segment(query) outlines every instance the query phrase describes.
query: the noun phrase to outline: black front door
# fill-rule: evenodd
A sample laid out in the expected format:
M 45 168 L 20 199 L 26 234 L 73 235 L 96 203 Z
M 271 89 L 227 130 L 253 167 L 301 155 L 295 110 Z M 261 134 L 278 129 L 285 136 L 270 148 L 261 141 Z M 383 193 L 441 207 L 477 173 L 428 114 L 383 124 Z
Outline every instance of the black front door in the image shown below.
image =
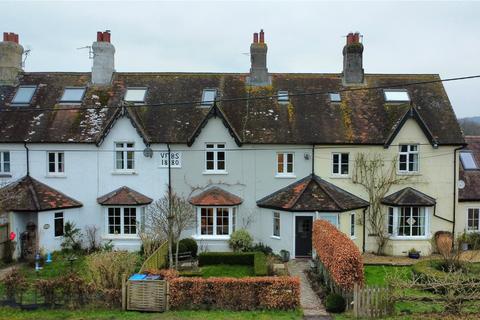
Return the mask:
M 295 257 L 312 257 L 312 225 L 313 217 L 307 216 L 297 216 L 295 219 Z

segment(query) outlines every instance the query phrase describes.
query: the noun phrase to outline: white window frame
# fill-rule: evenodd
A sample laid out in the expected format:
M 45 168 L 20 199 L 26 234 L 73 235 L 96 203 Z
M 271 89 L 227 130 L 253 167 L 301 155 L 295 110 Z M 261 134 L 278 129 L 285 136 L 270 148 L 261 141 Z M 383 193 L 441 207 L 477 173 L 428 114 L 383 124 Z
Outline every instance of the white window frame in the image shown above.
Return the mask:
M 279 239 L 281 238 L 281 216 L 280 212 L 276 211 L 272 212 L 272 238 Z M 276 224 L 277 222 L 278 224 L 278 234 L 275 234 Z
M 409 93 L 406 89 L 384 89 L 384 98 L 385 102 L 390 103 L 404 103 L 412 101 Z M 391 94 L 400 93 L 405 93 L 406 97 L 406 99 L 390 99 L 388 95 L 391 93 Z
M 86 87 L 65 87 L 59 100 L 59 103 L 64 104 L 80 104 L 82 103 L 85 96 L 86 91 Z M 63 100 L 66 92 L 68 91 L 66 90 L 82 90 L 82 94 L 79 100 Z
M 350 215 L 350 228 L 349 235 L 350 233 L 350 238 L 355 239 L 356 237 L 356 214 L 355 212 L 351 212 Z
M 35 85 L 22 85 L 20 86 L 19 86 L 14 96 L 11 101 L 11 105 L 14 106 L 28 106 L 31 104 L 33 97 L 34 97 L 37 90 L 37 86 Z M 16 98 L 18 93 L 22 88 L 34 88 L 33 92 L 32 93 L 28 102 L 14 102 Z
M 10 151 L 4 150 L 0 150 L 0 174 L 10 174 L 12 170 L 11 169 L 11 155 Z M 8 159 L 9 171 L 5 170 L 5 163 L 6 165 L 7 161 L 5 161 L 5 154 L 8 154 L 9 160 Z
M 339 230 L 340 228 L 339 214 L 335 213 L 318 213 L 318 215 L 317 219 L 324 220 L 330 222 L 332 222 L 326 218 L 331 218 L 333 217 L 335 221 L 335 224 L 334 224 Z
M 285 178 L 295 178 L 295 153 L 293 152 L 276 152 L 275 157 L 275 177 Z M 288 162 L 287 160 L 290 153 L 292 156 L 292 172 L 288 172 Z M 282 169 L 283 167 L 283 172 L 279 172 L 278 170 L 279 166 L 279 158 L 280 154 L 283 158 L 283 164 Z
M 202 95 L 201 106 L 204 107 L 208 107 L 213 106 L 217 98 L 218 92 L 216 88 L 207 88 L 202 91 Z M 214 95 L 213 100 L 208 100 L 207 102 L 206 97 L 207 93 L 211 93 L 209 92 L 213 92 Z
M 144 102 L 148 92 L 148 88 L 146 87 L 127 87 L 126 91 L 125 92 L 124 98 L 123 98 L 125 102 L 135 104 L 143 104 Z M 144 91 L 143 94 L 143 96 L 141 100 L 127 100 L 128 92 L 129 90 L 134 91 Z
M 226 143 L 222 142 L 217 143 L 209 142 L 210 143 L 205 143 L 204 164 L 204 170 L 203 174 L 227 174 L 227 160 Z M 208 169 L 207 164 L 207 156 L 208 152 L 213 152 L 213 169 Z M 218 157 L 218 153 L 223 151 L 224 155 L 224 169 L 218 169 L 218 164 L 219 162 Z M 213 145 L 213 148 L 208 148 L 207 146 L 209 145 Z M 218 145 L 223 145 L 223 148 L 219 148 Z
M 47 170 L 47 176 L 50 177 L 63 177 L 65 176 L 66 168 L 65 163 L 66 165 L 65 152 L 63 151 L 47 151 L 46 155 L 47 159 L 46 158 Z M 54 154 L 54 170 L 52 173 L 50 170 L 50 154 Z M 60 171 L 59 168 L 60 163 L 62 164 L 63 170 L 64 171 Z M 62 163 L 59 159 L 59 155 L 62 154 Z
M 393 210 L 393 222 L 392 226 L 393 232 L 390 236 L 390 239 L 405 240 L 423 240 L 431 238 L 430 229 L 430 207 L 414 206 L 406 206 L 404 207 L 387 207 L 387 210 Z M 411 208 L 416 207 L 424 211 L 425 215 L 425 226 L 424 224 L 425 235 L 413 236 L 398 235 L 399 225 L 399 216 L 401 209 L 406 207 L 410 207 Z M 387 211 L 387 225 L 388 225 L 389 211 Z M 387 228 L 388 231 L 388 226 Z
M 465 230 L 469 233 L 471 233 L 480 232 L 480 208 L 478 207 L 468 207 L 466 213 L 466 221 Z M 478 227 L 475 231 L 475 229 L 470 229 L 469 226 L 469 214 L 470 210 L 476 210 L 477 212 Z
M 105 209 L 105 218 L 104 222 L 105 224 L 104 234 L 105 234 L 104 238 L 126 238 L 139 239 L 139 230 L 141 227 L 141 221 L 143 213 L 144 207 L 140 206 L 106 206 Z M 136 219 L 136 234 L 128 234 L 124 233 L 124 225 L 125 209 L 135 209 Z M 109 233 L 109 208 L 120 208 L 120 233 L 117 234 L 113 233 Z
M 329 98 L 331 103 L 341 103 L 341 101 L 342 101 L 340 92 L 330 92 L 329 94 Z M 336 97 L 338 94 L 338 100 Z
M 407 143 L 406 143 L 399 144 L 398 164 L 397 169 L 397 170 L 399 174 L 418 174 L 420 171 L 420 155 L 419 144 Z M 410 159 L 410 155 L 416 155 L 417 170 L 409 170 Z M 401 165 L 400 161 L 400 157 L 403 155 L 407 156 L 406 157 L 406 168 L 405 170 L 401 170 L 400 165 Z M 407 151 L 401 151 L 402 146 L 407 146 Z M 412 146 L 416 146 L 416 151 L 412 151 L 411 148 Z
M 132 141 L 117 141 L 115 142 L 114 143 L 114 172 L 121 173 L 131 173 L 135 172 L 136 160 L 135 143 Z M 123 168 L 117 168 L 117 152 L 122 152 L 123 154 L 123 160 L 122 162 Z M 128 155 L 129 151 L 133 153 L 132 167 L 131 169 L 127 168 L 128 166 Z M 118 148 L 117 144 L 122 144 L 122 146 Z M 133 145 L 132 147 L 128 147 L 128 143 Z
M 350 173 L 350 153 L 346 152 L 333 152 L 332 155 L 332 176 L 339 177 L 349 177 Z M 348 160 L 346 164 L 347 166 L 347 172 L 346 174 L 342 174 L 342 165 L 345 165 L 342 161 L 342 155 L 346 155 L 345 154 L 348 156 Z M 335 172 L 334 168 L 335 166 L 335 156 L 338 156 L 339 161 L 338 164 L 338 172 Z
M 197 234 L 193 236 L 196 239 L 203 239 L 224 240 L 228 240 L 235 229 L 236 220 L 238 219 L 237 215 L 238 211 L 237 206 L 196 206 L 197 214 Z M 202 209 L 213 209 L 213 234 L 210 235 L 206 234 L 201 234 L 201 213 Z M 228 235 L 217 235 L 217 209 L 228 209 L 229 215 Z

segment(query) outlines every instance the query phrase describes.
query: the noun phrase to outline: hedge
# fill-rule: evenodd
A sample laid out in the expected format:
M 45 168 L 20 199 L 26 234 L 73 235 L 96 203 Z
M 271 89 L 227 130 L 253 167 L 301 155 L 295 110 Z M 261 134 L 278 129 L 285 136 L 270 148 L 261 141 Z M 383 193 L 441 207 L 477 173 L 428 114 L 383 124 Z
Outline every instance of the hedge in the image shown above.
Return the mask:
M 256 310 L 260 309 L 281 310 L 289 310 L 298 308 L 300 304 L 300 281 L 298 277 L 247 277 L 245 278 L 210 278 L 206 279 L 200 278 L 176 278 L 169 282 L 169 297 L 170 309 L 175 310 L 185 309 L 194 310 L 202 309 L 243 310 Z
M 448 272 L 444 272 L 438 269 L 443 261 L 441 260 L 425 260 L 417 263 L 412 266 L 412 272 L 422 281 L 426 280 L 443 279 L 441 280 L 448 278 L 450 274 Z M 471 281 L 480 283 L 480 274 L 470 272 L 465 274 L 465 281 Z
M 229 252 L 208 252 L 199 254 L 198 258 L 198 262 L 199 266 L 224 264 L 229 265 L 244 265 L 253 266 L 254 270 L 254 274 L 257 276 L 264 276 L 268 274 L 268 269 L 266 257 L 263 253 L 259 252 L 249 252 L 245 253 Z
M 318 257 L 321 262 L 328 271 L 333 281 L 340 287 L 344 289 L 351 290 L 355 283 L 363 284 L 364 280 L 364 274 L 362 258 L 360 251 L 351 239 L 333 225 L 327 221 L 321 220 L 314 221 L 312 242 Z

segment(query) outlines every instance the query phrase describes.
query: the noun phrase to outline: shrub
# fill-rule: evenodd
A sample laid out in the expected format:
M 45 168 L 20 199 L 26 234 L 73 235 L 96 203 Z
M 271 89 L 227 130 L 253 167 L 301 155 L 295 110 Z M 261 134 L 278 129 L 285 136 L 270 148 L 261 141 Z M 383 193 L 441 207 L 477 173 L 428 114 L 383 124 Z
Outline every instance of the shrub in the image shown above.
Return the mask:
M 239 252 L 205 252 L 198 255 L 198 262 L 199 266 L 210 265 L 224 264 L 231 265 L 247 265 L 254 266 L 254 253 L 248 252 L 243 252 L 237 253 Z
M 266 245 L 261 242 L 260 242 L 256 244 L 251 248 L 251 251 L 256 252 L 261 252 L 265 254 L 266 255 L 271 255 L 273 252 L 272 248 Z
M 8 264 L 13 262 L 13 255 L 15 248 L 15 242 L 11 240 L 7 240 L 4 244 L 4 248 L 3 261 L 4 263 Z
M 472 232 L 467 235 L 467 237 L 466 241 L 472 250 L 479 250 L 480 248 L 480 232 Z
M 130 253 L 125 251 L 112 251 L 110 252 L 100 252 L 94 253 L 86 257 L 87 264 L 89 273 L 94 283 L 102 289 L 121 289 L 122 283 L 122 277 L 124 273 L 128 275 L 134 272 L 138 261 L 138 255 L 134 253 Z
M 170 283 L 170 294 L 169 301 L 171 309 L 207 309 L 240 310 L 271 309 L 287 310 L 299 307 L 300 283 L 298 277 L 250 277 L 237 279 L 233 278 L 179 278 L 173 279 Z
M 67 221 L 65 224 L 64 228 L 64 232 L 63 239 L 61 244 L 61 248 L 66 251 L 71 251 L 75 252 L 81 250 L 82 247 L 81 242 L 81 233 L 80 229 L 76 227 L 76 225 L 72 222 Z
M 346 302 L 344 298 L 340 295 L 335 293 L 332 293 L 327 296 L 325 305 L 328 312 L 337 313 L 341 313 L 345 311 L 346 307 Z
M 323 220 L 318 220 L 314 222 L 313 230 L 312 241 L 318 257 L 321 262 L 328 271 L 333 281 L 342 288 L 347 289 L 352 289 L 355 283 L 363 284 L 364 278 L 363 263 L 361 253 L 352 240 L 346 235 L 330 223 Z
M 154 275 L 158 275 L 162 276 L 162 278 L 169 281 L 175 278 L 177 278 L 179 277 L 179 273 L 177 270 L 173 269 L 147 269 L 145 272 L 145 273 Z
M 55 293 L 58 288 L 59 283 L 58 279 L 39 279 L 35 282 L 34 286 L 37 291 L 38 291 L 40 296 L 44 298 L 44 303 L 48 305 L 53 305 L 55 301 Z
M 231 249 L 235 252 L 245 252 L 250 251 L 253 243 L 253 239 L 249 232 L 247 230 L 243 229 L 239 229 L 232 233 L 232 234 L 229 241 L 229 245 Z
M 185 238 L 179 241 L 179 253 L 190 252 L 194 258 L 197 257 L 198 247 L 197 243 L 194 239 L 190 238 Z
M 14 268 L 3 278 L 2 282 L 5 287 L 5 292 L 8 300 L 15 300 L 15 295 L 21 295 L 28 289 L 28 285 L 27 281 L 25 277 L 18 269 Z
M 268 267 L 267 262 L 266 255 L 260 252 L 256 252 L 254 255 L 254 274 L 257 276 L 266 276 L 268 273 Z
M 443 271 L 444 267 L 444 260 L 425 260 L 417 263 L 412 266 L 412 271 L 417 277 L 420 281 L 443 281 L 451 275 L 459 274 L 455 273 L 447 272 Z M 480 274 L 473 272 L 468 272 L 469 266 L 469 262 L 464 265 L 464 271 L 468 271 L 465 274 L 465 281 L 471 282 L 480 283 Z

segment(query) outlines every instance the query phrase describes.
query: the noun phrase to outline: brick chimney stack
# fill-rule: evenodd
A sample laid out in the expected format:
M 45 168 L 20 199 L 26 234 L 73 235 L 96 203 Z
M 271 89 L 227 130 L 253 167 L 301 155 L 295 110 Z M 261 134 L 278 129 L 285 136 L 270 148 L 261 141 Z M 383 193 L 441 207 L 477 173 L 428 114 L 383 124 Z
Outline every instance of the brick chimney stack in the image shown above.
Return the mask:
M 24 51 L 23 47 L 19 43 L 19 35 L 15 33 L 9 32 L 3 32 L 3 42 L 0 42 L 0 85 L 15 85 L 19 73 L 23 71 L 22 68 L 22 56 Z
M 270 84 L 271 82 L 268 72 L 267 65 L 267 52 L 268 48 L 265 42 L 265 38 L 263 29 L 258 33 L 253 33 L 253 42 L 250 47 L 251 65 L 250 71 L 250 75 L 247 80 L 250 85 L 257 86 L 265 86 Z
M 111 43 L 111 34 L 109 30 L 102 32 L 101 31 L 97 32 L 97 41 L 93 43 L 92 48 L 93 53 L 92 82 L 93 84 L 102 85 L 107 85 L 111 83 L 112 77 L 115 71 L 114 66 L 114 61 L 115 47 Z
M 364 83 L 363 55 L 363 51 L 364 49 L 363 45 L 360 41 L 360 35 L 357 31 L 356 33 L 349 33 L 346 38 L 346 44 L 343 49 L 343 83 L 347 85 L 350 84 L 360 84 Z

